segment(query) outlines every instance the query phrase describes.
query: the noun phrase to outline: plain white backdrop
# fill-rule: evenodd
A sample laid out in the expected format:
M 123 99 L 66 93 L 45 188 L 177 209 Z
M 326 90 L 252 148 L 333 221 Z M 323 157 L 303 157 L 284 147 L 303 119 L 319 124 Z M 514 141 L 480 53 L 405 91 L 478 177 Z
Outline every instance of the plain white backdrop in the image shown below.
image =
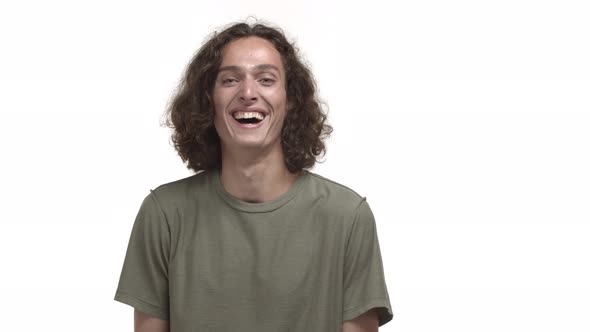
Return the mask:
M 390 1 L 386 2 L 252 1 L 166 1 L 4 1 L 0 4 L 1 218 L 0 245 L 2 331 L 132 331 L 132 308 L 113 300 L 133 221 L 142 200 L 152 187 L 190 175 L 169 143 L 169 130 L 160 126 L 161 116 L 187 63 L 206 36 L 221 26 L 253 15 L 282 27 L 297 45 L 315 73 L 322 97 L 329 105 L 329 119 L 334 128 L 324 163 L 311 170 L 348 186 L 367 198 L 375 214 L 389 292 L 395 318 L 380 331 L 590 331 L 590 62 L 590 11 L 585 1 Z

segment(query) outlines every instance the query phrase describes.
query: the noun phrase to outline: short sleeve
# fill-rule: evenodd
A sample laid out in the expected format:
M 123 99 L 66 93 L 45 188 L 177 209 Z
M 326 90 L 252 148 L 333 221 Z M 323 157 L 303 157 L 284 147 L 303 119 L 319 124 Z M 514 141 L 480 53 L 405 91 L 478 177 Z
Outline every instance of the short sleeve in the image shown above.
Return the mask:
M 376 224 L 371 210 L 364 197 L 362 201 L 356 209 L 345 253 L 343 288 L 344 292 L 343 301 L 343 321 L 351 320 L 371 309 L 378 308 L 379 326 L 384 325 L 393 318 L 389 297 L 385 280 L 381 254 L 378 240 Z
M 156 199 L 153 191 L 143 200 L 133 226 L 116 293 L 115 300 L 129 305 L 143 312 L 165 320 L 169 319 L 168 268 L 170 249 L 170 230 L 166 219 Z

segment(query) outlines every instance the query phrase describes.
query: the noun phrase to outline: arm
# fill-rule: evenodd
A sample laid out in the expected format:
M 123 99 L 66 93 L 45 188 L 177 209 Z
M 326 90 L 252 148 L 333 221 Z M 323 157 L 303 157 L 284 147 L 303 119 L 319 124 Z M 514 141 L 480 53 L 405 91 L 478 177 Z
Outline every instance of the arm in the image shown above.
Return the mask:
M 134 311 L 134 332 L 169 332 L 169 321 L 160 319 L 150 315 L 144 313 L 136 309 Z
M 373 309 L 366 312 L 352 320 L 346 321 L 343 324 L 342 332 L 377 332 L 379 327 L 378 322 L 378 318 L 376 309 Z

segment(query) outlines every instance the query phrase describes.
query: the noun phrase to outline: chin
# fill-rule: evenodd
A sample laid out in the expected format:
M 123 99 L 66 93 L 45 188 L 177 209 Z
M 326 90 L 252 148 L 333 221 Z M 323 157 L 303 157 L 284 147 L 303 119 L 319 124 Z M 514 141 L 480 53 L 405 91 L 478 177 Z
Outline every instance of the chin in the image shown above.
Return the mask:
M 245 140 L 241 140 L 237 141 L 233 141 L 230 145 L 237 148 L 262 148 L 267 145 L 263 141 Z
M 259 139 L 240 139 L 232 141 L 231 146 L 240 149 L 271 149 L 276 143 L 280 148 L 280 141 L 278 140 L 273 143 L 263 138 Z

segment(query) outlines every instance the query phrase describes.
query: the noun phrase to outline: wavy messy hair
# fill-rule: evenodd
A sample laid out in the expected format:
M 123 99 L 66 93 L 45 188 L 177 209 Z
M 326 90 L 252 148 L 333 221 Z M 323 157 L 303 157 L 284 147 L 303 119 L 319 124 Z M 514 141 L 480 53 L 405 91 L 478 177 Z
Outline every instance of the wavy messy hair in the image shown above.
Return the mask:
M 195 171 L 221 169 L 221 148 L 220 139 L 214 126 L 213 88 L 222 60 L 222 50 L 229 43 L 237 39 L 254 36 L 269 40 L 281 55 L 286 75 L 287 112 L 281 134 L 281 143 L 287 169 L 292 173 L 313 167 L 319 156 L 325 155 L 326 149 L 324 141 L 332 133 L 332 128 L 326 121 L 327 116 L 322 109 L 322 104 L 317 95 L 317 86 L 309 68 L 300 60 L 297 48 L 287 40 L 282 30 L 259 23 L 251 25 L 244 23 L 236 23 L 219 32 L 215 32 L 212 36 L 198 51 L 191 61 L 166 112 L 165 125 L 173 129 L 171 139 L 183 162 L 187 162 L 187 168 Z

